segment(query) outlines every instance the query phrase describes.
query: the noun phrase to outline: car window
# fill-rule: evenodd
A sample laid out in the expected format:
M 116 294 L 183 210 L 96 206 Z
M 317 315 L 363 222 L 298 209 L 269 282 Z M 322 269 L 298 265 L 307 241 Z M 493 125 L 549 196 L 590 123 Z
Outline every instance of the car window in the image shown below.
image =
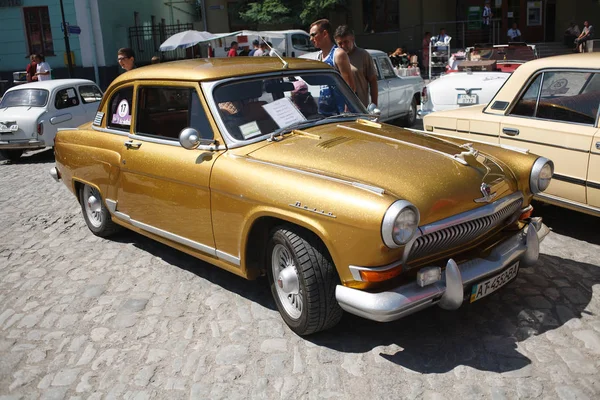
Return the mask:
M 94 85 L 84 85 L 79 87 L 79 92 L 81 97 L 82 103 L 87 104 L 101 101 L 102 97 L 102 93 L 98 87 Z
M 131 122 L 131 116 L 132 108 L 131 110 L 133 95 L 133 87 L 129 86 L 118 90 L 112 97 L 110 101 L 108 124 L 108 127 L 121 130 L 128 131 L 130 130 Z
M 520 116 L 533 117 L 535 113 L 535 109 L 536 105 L 543 74 L 539 74 L 534 80 L 519 100 L 513 109 L 510 114 Z
M 539 102 L 537 106 L 536 117 L 546 119 L 568 122 L 591 124 L 595 123 L 598 106 L 600 99 L 600 93 L 597 89 L 594 91 L 584 93 L 584 88 L 589 85 L 590 79 L 594 74 L 587 72 L 557 72 L 545 72 Z
M 143 135 L 176 141 L 184 128 L 191 127 L 197 130 L 202 138 L 209 139 L 215 138 L 213 132 L 197 93 L 194 88 L 172 87 L 156 87 L 146 86 L 138 89 L 138 103 L 136 121 L 136 133 Z
M 375 57 L 373 57 L 372 60 L 377 74 L 378 80 L 382 80 L 383 79 L 383 75 L 377 62 L 376 61 Z
M 56 92 L 55 101 L 55 108 L 61 110 L 59 109 L 64 109 L 76 106 L 80 104 L 79 100 L 74 87 L 62 89 Z
M 41 107 L 45 106 L 48 98 L 49 92 L 43 89 L 20 89 L 6 92 L 1 101 L 0 102 L 0 108 L 15 107 L 23 106 L 26 107 Z
M 302 34 L 294 34 L 292 36 L 291 35 L 292 45 L 295 49 L 309 52 L 316 51 L 316 49 L 315 49 L 310 41 L 309 36 Z
M 396 77 L 394 70 L 390 61 L 389 58 L 385 57 L 378 57 L 378 60 L 381 67 L 382 75 L 383 73 L 384 78 L 392 78 Z

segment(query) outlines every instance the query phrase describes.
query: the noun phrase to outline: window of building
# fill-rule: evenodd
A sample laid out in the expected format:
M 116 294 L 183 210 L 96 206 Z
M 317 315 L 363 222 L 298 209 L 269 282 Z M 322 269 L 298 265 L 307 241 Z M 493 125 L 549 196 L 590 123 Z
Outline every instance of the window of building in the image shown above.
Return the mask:
M 28 7 L 23 8 L 28 45 L 30 54 L 38 53 L 46 56 L 50 55 L 54 55 L 54 49 L 48 7 Z
M 153 87 L 149 86 L 140 88 L 138 92 L 138 111 L 136 119 L 136 133 L 141 135 L 177 141 L 180 133 L 184 128 L 191 127 L 197 130 L 202 138 L 209 139 L 213 138 L 213 133 L 208 120 L 197 93 L 193 88 L 171 87 Z
M 59 110 L 72 107 L 79 105 L 79 100 L 76 93 L 75 88 L 67 88 L 57 91 L 55 99 L 55 108 Z
M 370 33 L 372 32 L 399 31 L 399 0 L 363 0 L 363 6 L 364 32 Z
M 79 87 L 79 92 L 83 103 L 86 104 L 97 102 L 101 101 L 102 97 L 102 93 L 98 87 L 94 85 L 85 85 Z

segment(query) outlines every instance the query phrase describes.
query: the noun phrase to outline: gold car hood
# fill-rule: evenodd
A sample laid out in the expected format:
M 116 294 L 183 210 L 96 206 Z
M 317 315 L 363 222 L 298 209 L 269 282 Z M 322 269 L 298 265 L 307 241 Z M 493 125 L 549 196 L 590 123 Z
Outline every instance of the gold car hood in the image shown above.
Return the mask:
M 468 149 L 428 135 L 424 132 L 415 132 L 384 124 L 380 125 L 361 121 L 334 123 L 297 131 L 250 153 L 247 157 L 281 166 L 307 171 L 383 189 L 386 193 L 411 202 L 420 209 L 422 225 L 487 204 L 487 200 L 494 201 L 518 190 L 515 179 L 505 166 L 481 154 L 471 158 Z M 493 198 L 483 199 L 482 183 L 488 184 Z

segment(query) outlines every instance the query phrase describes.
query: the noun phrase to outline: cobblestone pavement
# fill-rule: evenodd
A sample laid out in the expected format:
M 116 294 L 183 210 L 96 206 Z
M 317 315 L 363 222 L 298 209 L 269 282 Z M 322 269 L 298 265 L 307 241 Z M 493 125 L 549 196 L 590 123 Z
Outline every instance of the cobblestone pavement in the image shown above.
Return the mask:
M 380 324 L 346 314 L 337 328 L 305 338 L 294 335 L 283 323 L 271 298 L 265 279 L 249 282 L 134 233 L 126 232 L 109 241 L 90 234 L 75 200 L 62 183 L 54 183 L 47 171 L 54 165 L 50 150 L 24 156 L 18 164 L 0 163 L 0 399 L 175 399 L 179 398 L 268 399 L 355 399 L 385 398 L 466 399 L 493 398 L 593 399 L 600 397 L 600 243 L 598 219 L 536 203 L 536 210 L 554 230 L 543 243 L 541 259 L 535 267 L 521 269 L 519 277 L 502 291 L 452 313 L 436 307 L 392 323 Z

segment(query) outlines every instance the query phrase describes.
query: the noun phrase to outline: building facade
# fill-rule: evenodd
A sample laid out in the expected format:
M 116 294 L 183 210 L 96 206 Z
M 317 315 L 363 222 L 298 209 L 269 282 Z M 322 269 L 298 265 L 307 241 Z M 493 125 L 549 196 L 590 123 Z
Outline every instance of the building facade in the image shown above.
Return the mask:
M 53 71 L 53 77 L 63 78 L 69 76 L 68 61 L 63 28 L 61 6 L 64 11 L 64 19 L 68 26 L 68 41 L 72 55 L 73 73 L 74 77 L 83 77 L 95 80 L 104 88 L 120 72 L 117 61 L 117 50 L 122 47 L 132 47 L 136 53 L 136 63 L 141 64 L 148 63 L 152 56 L 161 54 L 157 47 L 171 34 L 181 30 L 190 29 L 199 18 L 195 0 L 178 0 L 174 1 L 152 0 L 0 0 L 0 79 L 10 81 L 15 71 L 24 71 L 29 61 L 28 56 L 33 53 L 39 53 L 45 56 Z

